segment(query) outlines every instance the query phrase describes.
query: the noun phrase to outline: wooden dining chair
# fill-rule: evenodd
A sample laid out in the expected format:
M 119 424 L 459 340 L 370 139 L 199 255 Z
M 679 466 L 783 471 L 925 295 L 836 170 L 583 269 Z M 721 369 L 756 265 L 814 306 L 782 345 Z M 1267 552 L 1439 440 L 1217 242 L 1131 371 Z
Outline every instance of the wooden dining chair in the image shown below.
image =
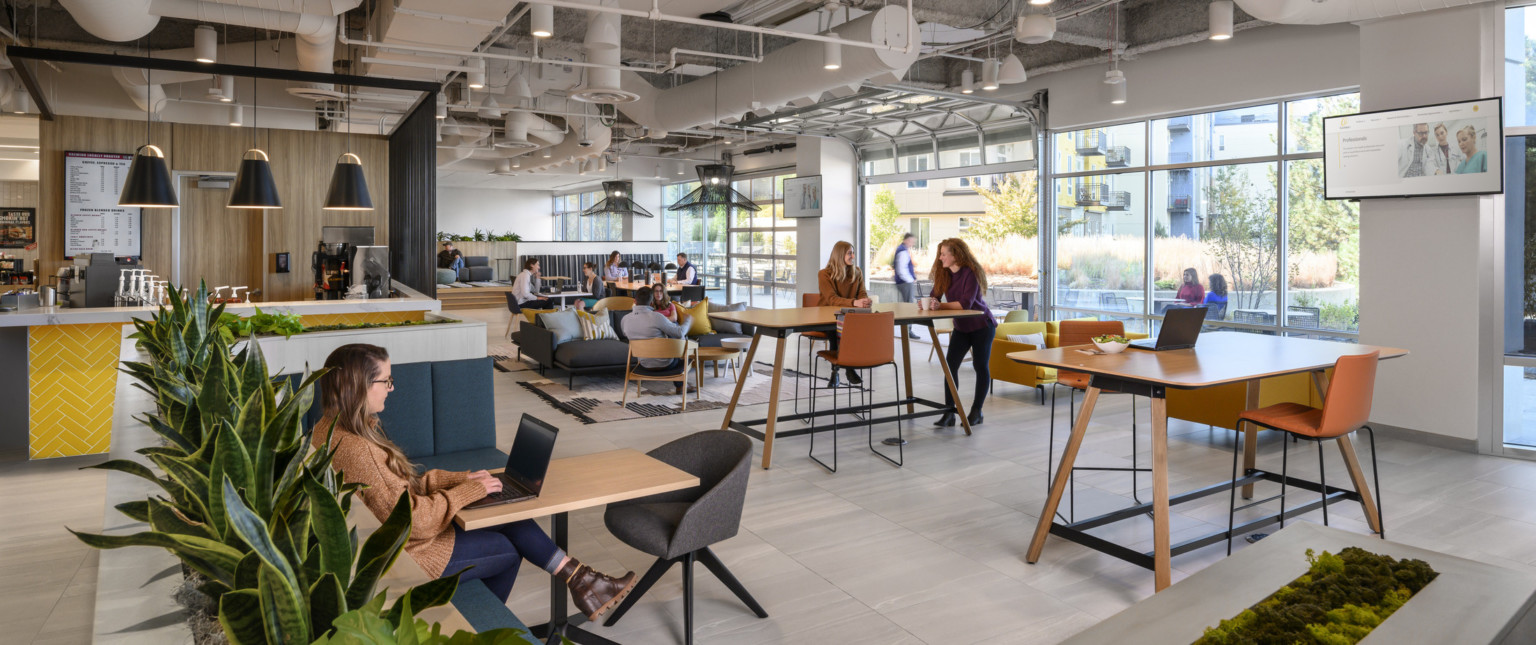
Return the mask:
M 1243 423 L 1282 432 L 1296 439 L 1315 442 L 1318 448 L 1319 482 L 1324 501 L 1322 512 L 1324 526 L 1328 524 L 1326 471 L 1325 473 L 1322 442 L 1337 440 L 1359 430 L 1366 430 L 1370 444 L 1378 533 L 1384 540 L 1384 519 L 1381 514 L 1381 491 L 1373 429 L 1368 424 L 1373 402 L 1374 386 L 1380 351 L 1337 358 L 1321 409 L 1291 401 L 1245 411 L 1239 415 L 1237 439 L 1234 443 L 1233 479 L 1237 480 L 1238 462 L 1243 434 Z M 1281 491 L 1278 495 L 1237 506 L 1236 493 L 1237 485 L 1232 487 L 1229 509 L 1228 554 L 1230 554 L 1236 512 L 1275 499 L 1280 500 L 1280 526 L 1284 527 L 1287 481 L 1289 441 L 1282 441 Z M 1358 464 L 1345 461 L 1356 481 L 1363 481 L 1363 474 L 1355 472 Z M 1367 498 L 1362 496 L 1362 506 Z
M 1103 335 L 1125 336 L 1123 321 L 1065 320 L 1060 322 L 1058 346 L 1064 348 L 1078 346 L 1093 346 L 1092 338 Z M 1074 397 L 1077 392 L 1085 392 L 1091 383 L 1091 374 L 1067 370 L 1058 370 L 1056 383 L 1051 386 L 1051 408 L 1047 460 L 1047 491 L 1053 481 L 1053 469 L 1055 405 L 1057 386 L 1069 387 L 1069 425 L 1075 422 Z M 1132 497 L 1139 505 L 1138 476 L 1139 472 L 1151 472 L 1150 468 L 1138 467 L 1137 420 L 1134 395 L 1132 395 L 1131 464 L 1130 468 L 1118 467 L 1077 466 L 1072 467 L 1073 479 L 1069 486 L 1069 492 L 1075 487 L 1075 471 L 1107 471 L 1130 472 L 1132 476 Z M 1075 520 L 1075 494 L 1069 496 L 1067 522 Z M 1116 394 L 1116 390 L 1100 389 L 1102 394 Z
M 628 385 L 631 380 L 636 381 L 638 399 L 643 381 L 682 382 L 681 409 L 686 412 L 686 398 L 690 366 L 695 345 L 692 341 L 681 339 L 660 338 L 653 339 L 630 340 L 628 344 L 629 350 L 629 357 L 626 363 L 624 389 L 621 405 L 627 405 Z M 637 363 L 637 359 L 679 359 L 682 363 L 678 367 L 659 369 L 643 367 Z M 698 390 L 695 388 L 695 399 L 698 400 Z
M 833 446 L 832 465 L 828 465 L 813 454 L 816 432 L 812 432 L 808 456 L 830 472 L 837 472 L 837 427 L 839 411 L 850 407 L 856 415 L 861 411 L 866 421 L 867 440 L 870 450 L 883 459 L 899 467 L 903 465 L 904 459 L 901 419 L 897 420 L 898 457 L 893 459 L 875 448 L 873 438 L 873 413 L 871 409 L 874 403 L 873 369 L 888 365 L 892 368 L 893 380 L 892 396 L 901 397 L 899 369 L 896 364 L 893 337 L 895 325 L 895 312 L 850 313 L 843 316 L 843 337 L 837 350 L 823 350 L 817 354 L 829 363 L 833 370 L 848 369 L 867 372 L 865 382 L 871 384 L 863 387 L 833 389 Z M 837 391 L 841 389 L 848 389 L 848 402 L 839 406 Z M 859 393 L 859 404 L 855 406 L 853 399 L 855 391 Z M 811 401 L 811 414 L 815 413 L 815 397 Z

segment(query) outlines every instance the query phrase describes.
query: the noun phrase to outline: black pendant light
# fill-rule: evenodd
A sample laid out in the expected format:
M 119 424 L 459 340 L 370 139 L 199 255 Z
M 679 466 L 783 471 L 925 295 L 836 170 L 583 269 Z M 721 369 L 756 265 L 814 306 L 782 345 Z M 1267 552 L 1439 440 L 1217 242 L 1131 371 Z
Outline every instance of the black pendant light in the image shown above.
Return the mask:
M 734 166 L 727 164 L 698 165 L 696 169 L 701 185 L 667 208 L 673 211 L 703 209 L 713 207 L 736 208 L 753 211 L 760 211 L 760 207 L 732 187 L 731 183 L 734 171 Z
M 146 143 L 136 150 L 119 198 L 119 207 L 163 208 L 177 207 L 179 204 L 164 154 L 159 148 L 149 143 L 150 135 L 152 102 L 146 99 Z M 151 71 L 146 68 L 146 81 L 150 81 Z
M 257 79 L 253 76 L 252 81 L 253 118 L 252 129 L 253 135 L 252 148 L 243 155 L 228 204 L 228 208 L 245 209 L 278 209 L 282 207 L 267 154 L 256 146 L 256 138 L 258 130 L 258 110 Z M 257 43 L 253 38 L 253 66 L 257 61 Z
M 585 216 L 613 213 L 618 214 L 631 214 L 651 218 L 655 215 L 633 202 L 633 182 L 624 180 L 603 181 L 604 198 L 582 213 Z
M 350 85 L 348 87 L 346 122 L 347 126 L 346 144 L 348 151 L 339 157 L 333 172 L 323 210 L 371 210 L 373 206 L 359 157 L 350 151 L 350 136 L 352 128 L 350 117 Z

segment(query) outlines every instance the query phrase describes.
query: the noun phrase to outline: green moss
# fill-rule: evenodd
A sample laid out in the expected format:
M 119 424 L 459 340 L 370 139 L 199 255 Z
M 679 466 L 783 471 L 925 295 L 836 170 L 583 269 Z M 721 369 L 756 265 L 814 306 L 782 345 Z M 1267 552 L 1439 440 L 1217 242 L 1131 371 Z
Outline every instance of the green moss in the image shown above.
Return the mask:
M 1307 552 L 1310 570 L 1262 601 L 1214 627 L 1209 627 L 1195 645 L 1225 645 L 1234 644 L 1277 645 L 1307 644 L 1326 645 L 1352 645 L 1362 639 L 1438 575 L 1428 564 L 1420 560 L 1400 560 L 1349 546 L 1337 554 Z

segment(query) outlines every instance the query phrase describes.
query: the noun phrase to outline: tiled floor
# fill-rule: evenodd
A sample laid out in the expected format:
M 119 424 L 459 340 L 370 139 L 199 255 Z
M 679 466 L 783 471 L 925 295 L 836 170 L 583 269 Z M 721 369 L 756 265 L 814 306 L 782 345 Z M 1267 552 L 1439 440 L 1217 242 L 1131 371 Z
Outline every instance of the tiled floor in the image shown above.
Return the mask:
M 969 438 L 956 430 L 908 426 L 907 466 L 897 469 L 869 454 L 862 431 L 841 432 L 839 473 L 830 475 L 805 457 L 806 437 L 777 442 L 774 469 L 752 469 L 741 532 L 715 550 L 772 616 L 758 620 L 700 566 L 696 586 L 696 637 L 703 643 L 1054 643 L 1152 593 L 1151 573 L 1062 540 L 1051 539 L 1038 565 L 1022 561 L 1029 535 L 1044 498 L 1049 408 L 1036 405 L 1033 391 L 1002 382 L 986 405 L 986 422 Z M 102 520 L 101 474 L 51 462 L 0 467 L 0 578 L 12 584 L 0 585 L 0 632 L 5 642 L 88 642 L 95 560 L 60 527 L 98 528 Z M 1393 540 L 1536 573 L 1536 463 L 1447 451 L 1414 443 L 1380 439 L 1387 533 Z M 554 410 L 516 384 L 534 373 L 496 374 L 500 444 L 509 446 L 518 414 L 528 411 L 562 427 L 557 457 L 623 447 L 646 450 L 691 431 L 719 428 L 721 411 L 586 426 Z M 1176 491 L 1227 479 L 1231 468 L 1231 432 L 1174 421 L 1170 429 L 1171 484 Z M 681 581 L 674 569 L 616 626 L 595 631 L 623 643 L 669 643 L 681 638 Z M 652 559 L 620 543 L 603 528 L 600 509 L 573 514 L 571 553 L 603 571 L 644 570 Z M 1079 464 L 1130 465 L 1129 397 L 1105 397 Z M 1082 516 L 1129 503 L 1133 485 L 1124 473 L 1082 474 L 1077 479 L 1076 513 Z M 1201 503 L 1178 507 L 1173 518 L 1174 540 L 1225 526 L 1227 497 L 1215 495 Z M 547 574 L 526 566 L 509 604 L 525 620 L 538 623 L 547 612 Z M 1224 544 L 1174 558 L 1175 581 L 1225 556 Z M 1150 520 L 1139 518 L 1097 533 L 1149 549 Z M 922 362 L 928 347 L 918 344 L 917 391 L 937 398 L 938 365 Z M 1333 526 L 1366 532 L 1358 506 L 1340 503 L 1329 512 Z M 1316 476 L 1316 458 L 1310 445 L 1295 444 L 1291 466 L 1298 476 Z M 505 311 L 474 310 L 462 313 L 486 321 L 493 336 L 505 328 Z M 1149 460 L 1148 404 L 1138 400 L 1141 461 Z M 1260 464 L 1278 466 L 1281 442 L 1270 436 L 1262 442 Z M 1346 482 L 1336 450 L 1327 451 L 1328 473 Z M 1148 499 L 1149 475 L 1138 479 L 1141 498 Z M 972 383 L 968 368 L 960 375 L 962 392 Z M 741 410 L 743 415 L 763 415 L 760 406 Z M 882 426 L 876 438 L 895 431 Z

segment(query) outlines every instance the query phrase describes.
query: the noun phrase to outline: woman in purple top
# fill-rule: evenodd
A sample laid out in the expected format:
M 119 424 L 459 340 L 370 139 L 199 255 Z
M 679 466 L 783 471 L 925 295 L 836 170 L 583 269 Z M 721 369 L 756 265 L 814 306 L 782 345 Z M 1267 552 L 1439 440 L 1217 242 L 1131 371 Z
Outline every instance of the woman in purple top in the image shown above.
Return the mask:
M 951 372 L 958 383 L 960 366 L 967 352 L 971 352 L 976 376 L 973 402 L 967 417 L 971 427 L 983 422 L 982 407 L 991 383 L 989 364 L 990 353 L 996 330 L 996 322 L 990 314 L 990 308 L 984 297 L 987 278 L 964 241 L 958 238 L 948 238 L 940 243 L 936 260 L 930 272 L 933 282 L 932 297 L 944 299 L 935 309 L 965 309 L 989 312 L 989 315 L 955 319 L 946 358 Z M 942 427 L 956 425 L 954 412 L 947 412 L 934 424 Z M 947 386 L 945 392 L 945 404 L 953 407 L 953 399 Z

